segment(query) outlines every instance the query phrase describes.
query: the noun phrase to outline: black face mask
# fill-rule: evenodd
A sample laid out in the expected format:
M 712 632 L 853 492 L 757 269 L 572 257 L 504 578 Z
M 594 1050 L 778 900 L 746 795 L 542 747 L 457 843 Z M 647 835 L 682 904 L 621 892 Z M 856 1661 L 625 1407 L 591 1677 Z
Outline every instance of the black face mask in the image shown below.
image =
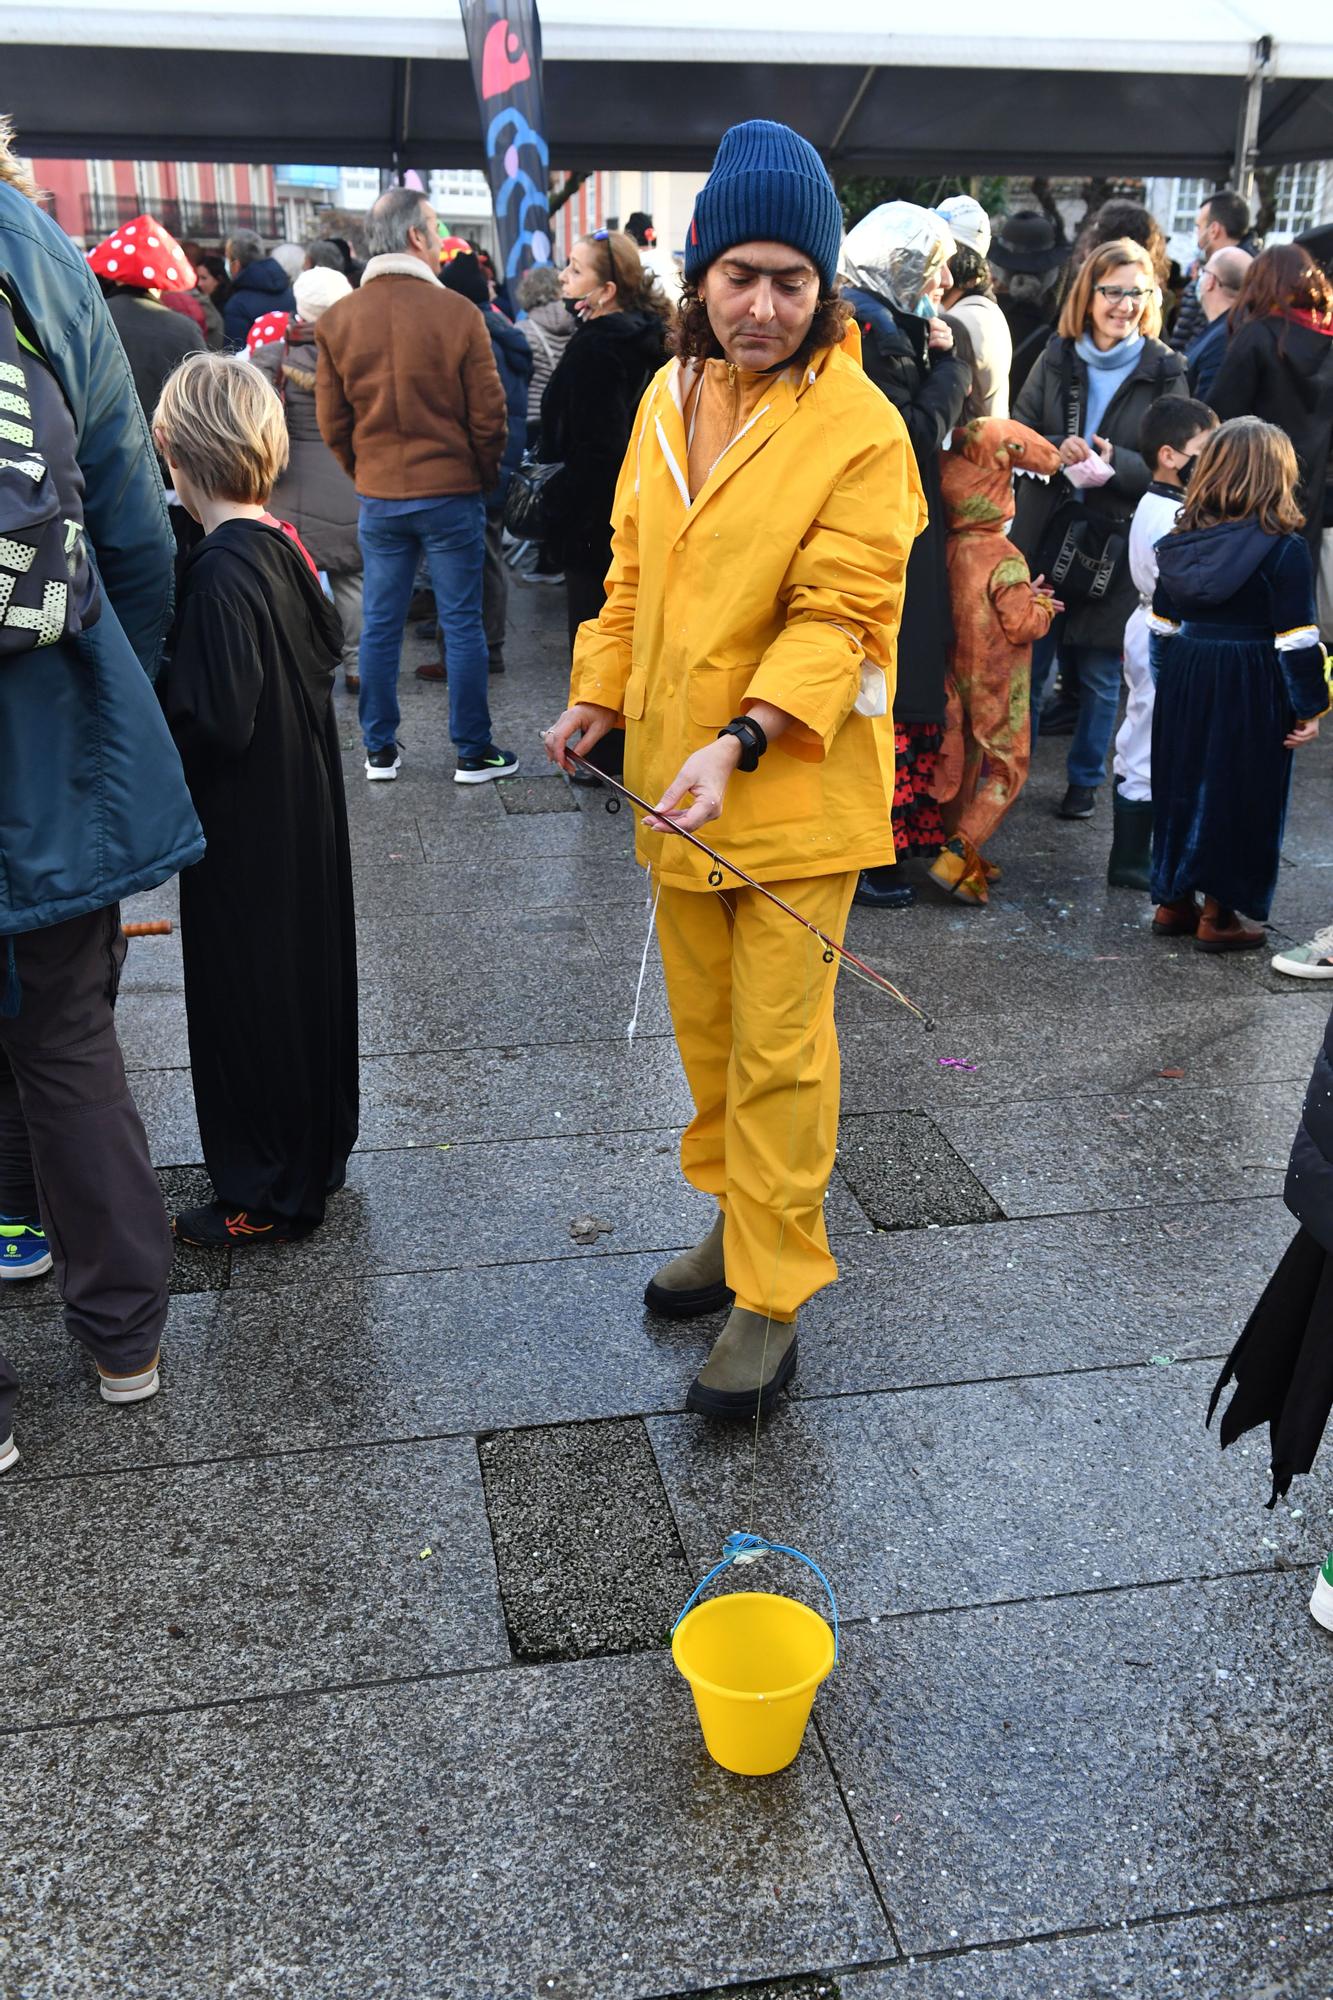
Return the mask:
M 577 301 L 567 298 L 561 301 L 565 311 L 576 324 L 582 324 L 582 318 L 577 309 Z
M 1187 458 L 1179 469 L 1178 476 L 1182 488 L 1187 487 L 1198 459 L 1192 456 Z

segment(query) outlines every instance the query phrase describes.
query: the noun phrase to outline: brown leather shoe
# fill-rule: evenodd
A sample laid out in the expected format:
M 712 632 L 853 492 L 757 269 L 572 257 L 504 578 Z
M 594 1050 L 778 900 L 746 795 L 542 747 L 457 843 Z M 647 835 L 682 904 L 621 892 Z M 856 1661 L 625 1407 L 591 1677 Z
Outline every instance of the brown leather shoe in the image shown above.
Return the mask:
M 1152 922 L 1152 930 L 1157 936 L 1170 937 L 1196 934 L 1200 924 L 1200 909 L 1192 894 L 1175 902 L 1159 905 Z
M 429 661 L 415 668 L 415 677 L 424 681 L 443 682 L 447 680 L 447 672 L 443 662 Z
M 1249 925 L 1233 910 L 1221 905 L 1216 898 L 1207 897 L 1198 923 L 1195 949 L 1215 953 L 1256 949 L 1264 946 L 1268 940 L 1264 927 Z
M 358 673 L 346 673 L 344 677 L 344 685 L 347 693 L 358 693 L 360 689 L 360 678 Z

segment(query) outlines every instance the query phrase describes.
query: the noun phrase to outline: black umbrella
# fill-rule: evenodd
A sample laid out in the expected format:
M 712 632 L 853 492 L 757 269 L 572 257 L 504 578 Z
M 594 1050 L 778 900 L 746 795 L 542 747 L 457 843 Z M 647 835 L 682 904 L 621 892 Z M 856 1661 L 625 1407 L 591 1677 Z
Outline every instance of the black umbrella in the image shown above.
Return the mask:
M 1222 1448 L 1262 1422 L 1270 1426 L 1272 1494 L 1267 1504 L 1270 1509 L 1288 1492 L 1293 1476 L 1310 1471 L 1333 1404 L 1333 1259 L 1303 1226 L 1282 1258 L 1233 1349 L 1213 1391 L 1206 1420 L 1209 1424 L 1225 1387 L 1234 1378 L 1238 1386 L 1221 1420 Z

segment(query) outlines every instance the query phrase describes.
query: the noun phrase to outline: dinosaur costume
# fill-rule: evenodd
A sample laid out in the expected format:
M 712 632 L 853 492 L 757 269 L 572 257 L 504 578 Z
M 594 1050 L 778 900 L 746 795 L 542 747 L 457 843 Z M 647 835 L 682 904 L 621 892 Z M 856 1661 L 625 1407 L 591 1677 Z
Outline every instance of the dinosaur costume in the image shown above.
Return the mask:
M 929 873 L 962 902 L 986 903 L 989 882 L 998 872 L 982 860 L 980 848 L 996 829 L 1026 781 L 1030 753 L 1029 685 L 1032 643 L 1047 633 L 1057 608 L 1052 596 L 1034 591 L 1026 561 L 1005 534 L 1015 512 L 1013 473 L 1016 467 L 1048 477 L 1061 469 L 1057 450 L 1038 433 L 1007 419 L 980 418 L 956 429 L 941 460 L 942 488 L 948 527 L 946 554 L 955 634 L 945 744 L 934 791 L 945 803 L 946 846 Z

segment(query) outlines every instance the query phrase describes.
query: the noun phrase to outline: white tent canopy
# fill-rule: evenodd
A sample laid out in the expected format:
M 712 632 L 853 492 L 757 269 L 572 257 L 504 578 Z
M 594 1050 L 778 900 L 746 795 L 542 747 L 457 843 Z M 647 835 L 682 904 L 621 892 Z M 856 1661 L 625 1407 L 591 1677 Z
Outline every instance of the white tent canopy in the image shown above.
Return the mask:
M 1325 0 L 1129 0 L 1054 21 L 1049 1 L 1013 0 L 1001 16 L 991 0 L 953 0 L 936 27 L 888 28 L 883 0 L 843 0 L 834 26 L 820 27 L 812 0 L 546 0 L 541 7 L 551 157 L 568 166 L 707 166 L 721 129 L 747 115 L 788 120 L 847 171 L 1227 172 L 1250 108 L 1250 148 L 1270 163 L 1333 156 L 1333 44 Z M 462 164 L 481 157 L 478 126 L 460 21 L 449 0 L 400 0 L 380 15 L 362 0 L 239 0 L 225 11 L 165 0 L 9 0 L 0 14 L 0 108 L 13 115 L 25 150 L 39 154 L 232 159 L 334 159 L 347 164 Z

